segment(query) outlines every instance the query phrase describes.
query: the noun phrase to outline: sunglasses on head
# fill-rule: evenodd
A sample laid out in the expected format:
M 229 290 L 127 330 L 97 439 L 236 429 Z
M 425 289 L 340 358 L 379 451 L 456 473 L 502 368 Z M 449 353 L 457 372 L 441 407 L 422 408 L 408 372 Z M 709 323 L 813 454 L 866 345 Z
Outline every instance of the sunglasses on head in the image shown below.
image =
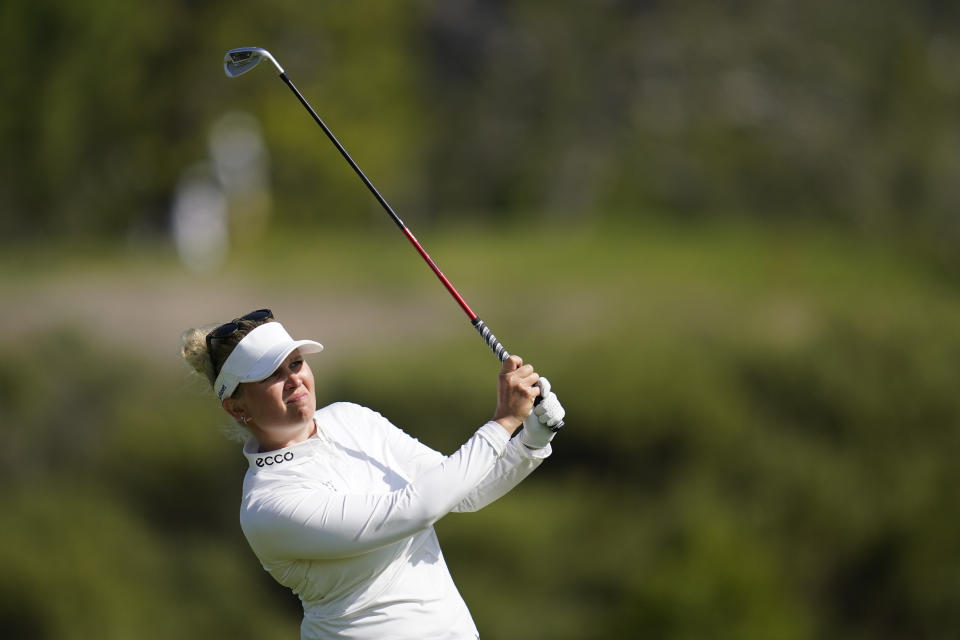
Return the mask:
M 215 328 L 206 335 L 206 346 L 216 375 L 217 369 L 213 354 L 212 345 L 213 340 L 228 338 L 240 329 L 239 323 L 243 321 L 252 321 L 273 320 L 273 315 L 271 309 L 259 309 Z

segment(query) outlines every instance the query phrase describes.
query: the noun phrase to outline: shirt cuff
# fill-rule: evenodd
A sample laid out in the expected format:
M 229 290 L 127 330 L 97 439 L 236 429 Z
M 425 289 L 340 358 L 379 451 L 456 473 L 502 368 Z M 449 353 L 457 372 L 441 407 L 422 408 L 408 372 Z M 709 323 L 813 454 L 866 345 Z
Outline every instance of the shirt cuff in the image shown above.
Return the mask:
M 506 430 L 498 423 L 494 421 L 489 421 L 476 432 L 497 451 L 498 456 L 502 456 L 505 452 L 507 444 L 510 440 L 510 437 Z
M 532 449 L 528 447 L 518 440 L 517 443 L 524 457 L 534 459 L 544 459 L 551 455 L 552 451 L 551 442 L 542 448 Z

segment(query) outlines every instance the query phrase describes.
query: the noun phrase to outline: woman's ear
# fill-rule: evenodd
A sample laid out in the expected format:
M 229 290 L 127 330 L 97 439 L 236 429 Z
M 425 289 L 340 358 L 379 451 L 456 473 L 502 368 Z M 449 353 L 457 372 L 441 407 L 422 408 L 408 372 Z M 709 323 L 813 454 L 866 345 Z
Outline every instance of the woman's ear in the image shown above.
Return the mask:
M 238 398 L 228 397 L 223 399 L 221 404 L 224 410 L 234 418 L 245 422 L 244 418 L 246 414 L 245 408 L 242 402 Z

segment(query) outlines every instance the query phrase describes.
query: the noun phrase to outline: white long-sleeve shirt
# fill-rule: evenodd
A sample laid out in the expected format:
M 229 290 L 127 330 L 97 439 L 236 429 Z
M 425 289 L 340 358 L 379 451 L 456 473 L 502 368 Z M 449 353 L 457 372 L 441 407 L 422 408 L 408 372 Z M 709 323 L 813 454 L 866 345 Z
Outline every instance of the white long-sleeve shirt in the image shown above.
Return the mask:
M 337 403 L 316 411 L 317 434 L 299 444 L 262 454 L 253 440 L 243 448 L 250 465 L 244 481 L 240 520 L 248 542 L 268 573 L 300 596 L 304 610 L 301 638 L 404 639 L 477 638 L 478 632 L 446 566 L 432 524 L 450 511 L 475 511 L 511 490 L 550 454 L 550 447 L 530 451 L 494 422 L 483 425 L 456 453 L 445 457 L 400 430 L 376 412 L 352 403 Z

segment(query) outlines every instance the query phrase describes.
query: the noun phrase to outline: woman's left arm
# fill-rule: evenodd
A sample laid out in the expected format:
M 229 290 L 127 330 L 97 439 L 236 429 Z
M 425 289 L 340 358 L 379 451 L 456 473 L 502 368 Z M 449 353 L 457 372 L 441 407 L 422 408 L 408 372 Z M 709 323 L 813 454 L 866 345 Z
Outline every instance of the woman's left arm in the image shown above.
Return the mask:
M 508 443 L 505 453 L 497 462 L 495 466 L 481 481 L 474 490 L 452 509 L 453 512 L 469 512 L 476 511 L 490 504 L 510 491 L 540 465 L 544 459 L 550 455 L 551 451 L 550 445 L 540 449 L 528 449 L 516 436 Z
M 531 449 L 525 446 L 519 436 L 511 439 L 507 445 L 505 452 L 491 470 L 465 498 L 453 508 L 453 512 L 469 512 L 479 510 L 506 494 L 538 467 L 551 452 L 551 445 L 537 449 Z M 411 480 L 417 478 L 422 471 L 431 467 L 444 458 L 442 454 L 427 446 L 395 426 L 378 414 L 381 427 L 388 436 L 388 440 L 391 451 L 400 464 L 405 475 Z
M 521 357 L 512 355 L 503 362 L 497 381 L 498 404 L 493 418 L 509 433 L 515 435 L 517 427 L 522 425 L 523 432 L 509 441 L 504 453 L 478 484 L 453 510 L 458 512 L 475 511 L 491 503 L 508 492 L 527 476 L 551 453 L 550 442 L 564 415 L 564 411 L 546 379 L 539 376 L 530 365 L 524 365 Z M 392 450 L 411 480 L 419 476 L 422 468 L 427 468 L 443 456 L 382 419 L 381 426 L 392 432 L 388 438 Z M 534 398 L 539 391 L 543 397 L 539 407 L 534 408 Z

